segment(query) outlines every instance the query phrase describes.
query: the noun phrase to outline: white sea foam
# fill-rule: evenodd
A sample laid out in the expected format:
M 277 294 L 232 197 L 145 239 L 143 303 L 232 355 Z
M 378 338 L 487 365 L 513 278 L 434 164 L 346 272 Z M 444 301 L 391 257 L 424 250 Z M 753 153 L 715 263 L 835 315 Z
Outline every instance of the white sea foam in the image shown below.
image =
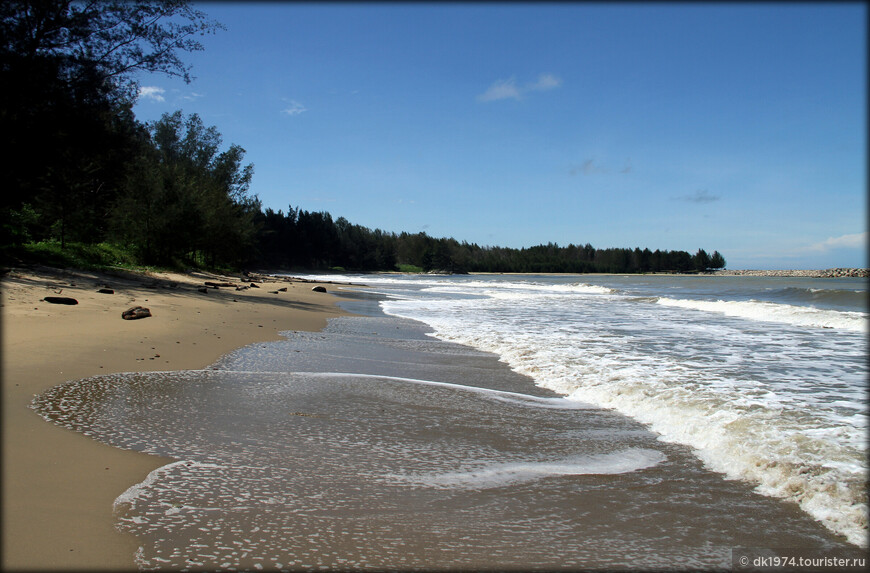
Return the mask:
M 835 328 L 863 332 L 868 331 L 868 318 L 866 313 L 820 309 L 809 307 L 759 301 L 690 300 L 661 297 L 656 303 L 665 306 L 719 313 L 730 316 L 762 321 L 770 321 L 804 327 Z
M 548 477 L 579 475 L 588 475 L 621 474 L 650 468 L 666 460 L 666 456 L 660 451 L 642 448 L 634 448 L 606 454 L 575 456 L 558 460 L 537 462 L 490 464 L 465 470 L 432 474 L 398 475 L 386 476 L 398 481 L 431 487 L 446 488 L 487 489 L 532 481 Z
M 526 406 L 560 409 L 579 409 L 594 408 L 594 406 L 579 401 L 558 397 L 549 398 L 492 389 L 445 382 L 392 376 L 339 372 L 293 372 L 289 374 L 302 375 L 313 378 L 329 378 L 344 377 L 378 379 L 390 380 L 408 383 L 447 387 L 462 391 L 481 394 L 488 397 L 503 401 Z M 257 375 L 263 373 L 258 371 Z
M 756 485 L 761 493 L 794 500 L 810 515 L 859 546 L 866 546 L 868 514 L 865 487 L 867 477 L 866 342 L 858 335 L 867 329 L 867 314 L 751 301 L 692 300 L 677 298 L 577 292 L 572 294 L 556 289 L 532 293 L 513 286 L 502 289 L 489 282 L 485 291 L 469 289 L 468 294 L 486 293 L 489 298 L 470 300 L 455 299 L 463 287 L 456 285 L 450 299 L 439 299 L 436 292 L 381 303 L 387 313 L 428 322 L 439 338 L 496 353 L 516 371 L 533 377 L 540 385 L 575 399 L 620 411 L 648 425 L 666 440 L 691 446 L 711 469 Z M 714 318 L 715 314 L 746 319 L 752 328 Z
M 155 469 L 150 472 L 143 481 L 131 486 L 121 494 L 114 500 L 113 505 L 116 510 L 124 504 L 132 505 L 144 492 L 149 490 L 155 483 L 168 473 L 181 466 L 204 468 L 220 468 L 221 466 L 214 464 L 205 463 L 188 460 L 182 460 L 170 463 Z

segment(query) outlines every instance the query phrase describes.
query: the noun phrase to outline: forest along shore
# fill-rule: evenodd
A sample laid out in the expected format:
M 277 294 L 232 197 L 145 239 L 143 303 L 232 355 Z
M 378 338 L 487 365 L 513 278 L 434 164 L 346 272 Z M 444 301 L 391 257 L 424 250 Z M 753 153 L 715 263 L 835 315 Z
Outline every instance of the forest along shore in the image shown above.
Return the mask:
M 133 570 L 137 540 L 116 531 L 112 503 L 118 494 L 170 460 L 110 447 L 44 421 L 29 407 L 34 397 L 61 383 L 109 373 L 202 369 L 227 353 L 251 343 L 282 339 L 278 333 L 285 330 L 318 331 L 326 326 L 327 318 L 347 314 L 334 305 L 334 296 L 311 290 L 319 286 L 331 292 L 336 286 L 280 277 L 249 275 L 225 276 L 202 272 L 170 273 L 96 272 L 35 266 L 5 269 L 0 279 L 2 325 L 2 565 L 2 570 Z M 124 321 L 122 312 L 136 306 L 148 308 L 150 316 Z M 46 298 L 74 299 L 76 304 L 54 304 Z

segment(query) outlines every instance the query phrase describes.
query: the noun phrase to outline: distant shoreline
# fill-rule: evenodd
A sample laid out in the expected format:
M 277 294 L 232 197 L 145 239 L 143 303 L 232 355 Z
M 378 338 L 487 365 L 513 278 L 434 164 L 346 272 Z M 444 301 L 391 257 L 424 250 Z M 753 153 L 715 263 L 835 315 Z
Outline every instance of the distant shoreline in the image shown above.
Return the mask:
M 479 275 L 539 275 L 562 276 L 609 276 L 616 275 L 710 277 L 716 276 L 725 277 L 785 277 L 830 279 L 831 278 L 870 278 L 870 269 L 854 268 L 832 268 L 830 269 L 802 270 L 798 269 L 774 270 L 770 271 L 753 269 L 739 270 L 724 269 L 713 271 L 689 273 L 670 272 L 640 273 L 549 273 L 485 272 L 453 273 L 445 271 L 433 271 L 418 273 L 404 273 L 400 271 L 343 271 L 321 270 L 301 270 L 279 271 L 271 270 L 259 271 L 265 274 L 280 276 L 311 275 L 336 275 L 343 276 L 348 274 L 357 275 L 451 275 L 456 274 Z
M 772 277 L 821 278 L 870 278 L 870 269 L 864 268 L 829 268 L 831 269 L 813 270 L 720 270 L 692 273 L 666 272 L 644 273 L 524 273 L 502 272 L 471 272 L 465 274 L 472 275 L 539 275 L 590 276 L 626 275 L 649 276 L 743 276 Z M 372 275 L 391 274 L 449 275 L 454 273 L 435 271 L 424 273 L 402 273 L 398 271 L 378 271 L 376 272 L 350 272 L 350 274 Z M 326 271 L 307 271 L 301 274 L 327 275 L 332 274 L 347 274 L 347 272 L 333 273 Z M 287 273 L 292 276 L 292 271 Z

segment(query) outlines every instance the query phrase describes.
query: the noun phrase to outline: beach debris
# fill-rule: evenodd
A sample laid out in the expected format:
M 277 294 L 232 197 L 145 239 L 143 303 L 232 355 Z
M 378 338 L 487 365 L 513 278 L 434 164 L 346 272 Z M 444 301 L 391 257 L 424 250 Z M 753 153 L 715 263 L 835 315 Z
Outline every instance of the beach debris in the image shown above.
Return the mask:
M 287 287 L 283 287 L 278 289 L 279 292 L 287 292 Z
M 73 305 L 77 305 L 78 301 L 75 299 L 70 297 L 48 296 L 42 299 L 43 301 L 55 304 Z
M 325 293 L 327 292 L 325 287 L 321 286 L 316 286 L 312 288 L 312 291 L 317 292 Z
M 122 318 L 126 320 L 131 320 L 149 317 L 153 316 L 151 315 L 150 309 L 143 307 L 139 306 L 135 306 L 128 309 L 121 314 Z
M 196 289 L 198 290 L 198 292 L 206 294 L 208 293 L 208 288 L 206 287 L 200 287 Z
M 205 281 L 204 284 L 211 287 L 216 289 L 220 287 L 235 287 L 236 285 L 232 283 L 226 282 L 221 282 Z
M 114 294 L 114 290 L 109 288 L 101 288 L 96 292 L 100 293 L 105 294 Z
M 261 288 L 255 283 L 251 282 L 249 286 L 252 288 Z

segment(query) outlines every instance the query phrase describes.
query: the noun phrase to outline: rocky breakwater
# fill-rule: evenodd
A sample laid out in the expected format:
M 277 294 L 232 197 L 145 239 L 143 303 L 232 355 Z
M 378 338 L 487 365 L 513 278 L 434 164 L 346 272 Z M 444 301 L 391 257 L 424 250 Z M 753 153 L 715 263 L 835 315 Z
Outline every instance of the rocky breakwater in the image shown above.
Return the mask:
M 712 274 L 724 276 L 752 276 L 775 277 L 796 277 L 819 278 L 831 278 L 852 277 L 863 278 L 870 277 L 870 269 L 862 268 L 832 268 L 821 270 L 722 270 L 716 271 Z

